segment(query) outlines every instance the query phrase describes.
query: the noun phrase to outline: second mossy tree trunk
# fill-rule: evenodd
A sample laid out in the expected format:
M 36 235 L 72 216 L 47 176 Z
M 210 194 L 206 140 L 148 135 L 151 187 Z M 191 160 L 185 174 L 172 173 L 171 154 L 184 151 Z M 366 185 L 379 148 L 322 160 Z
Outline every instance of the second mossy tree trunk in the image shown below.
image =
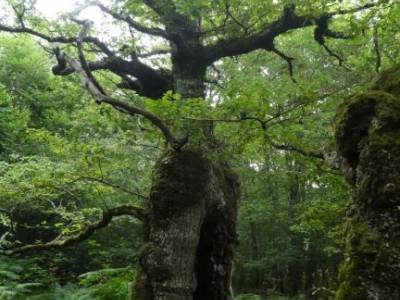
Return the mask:
M 340 155 L 344 158 L 346 165 L 346 175 L 353 188 L 352 196 L 348 209 L 346 231 L 346 258 L 339 275 L 340 285 L 335 298 L 341 300 L 400 300 L 400 97 L 400 67 L 398 66 L 381 75 L 370 91 L 349 97 L 339 108 L 337 116 L 336 137 Z

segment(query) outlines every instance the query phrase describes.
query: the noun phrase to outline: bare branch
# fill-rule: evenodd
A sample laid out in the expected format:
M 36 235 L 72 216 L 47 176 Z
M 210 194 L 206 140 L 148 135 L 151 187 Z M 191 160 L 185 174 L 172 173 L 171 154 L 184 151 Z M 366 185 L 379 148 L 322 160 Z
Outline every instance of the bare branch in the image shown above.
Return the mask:
M 85 37 L 88 32 L 91 25 L 89 21 L 85 21 L 82 23 L 82 27 L 78 35 L 76 44 L 77 44 L 78 55 L 82 68 L 86 74 L 87 77 L 100 92 L 104 95 L 106 95 L 105 91 L 92 73 L 90 69 L 84 54 L 83 51 L 82 45 L 84 37 Z
M 132 216 L 140 220 L 145 220 L 147 217 L 146 210 L 140 207 L 132 205 L 123 205 L 117 207 L 108 209 L 104 209 L 99 220 L 86 226 L 82 231 L 70 237 L 64 239 L 62 236 L 58 236 L 53 240 L 47 243 L 43 243 L 33 244 L 22 246 L 17 248 L 4 250 L 0 250 L 0 254 L 10 256 L 18 254 L 25 253 L 31 251 L 39 251 L 56 249 L 60 249 L 86 240 L 92 236 L 96 230 L 106 227 L 110 223 L 114 217 L 118 217 L 127 215 Z
M 290 57 L 285 54 L 279 50 L 277 49 L 273 46 L 272 50 L 271 51 L 275 53 L 279 56 L 284 60 L 285 60 L 288 65 L 289 74 L 293 83 L 296 83 L 296 81 L 293 74 L 293 66 L 292 61 L 295 59 L 292 57 Z
M 350 34 L 346 34 L 341 32 L 333 31 L 332 30 L 328 28 L 325 33 L 324 35 L 327 37 L 333 38 L 336 39 L 350 39 L 354 37 L 354 36 Z
M 284 116 L 303 106 L 308 103 L 303 102 L 299 102 L 294 105 L 289 107 L 286 109 L 279 109 L 276 113 L 269 117 L 265 119 L 260 118 L 255 116 L 250 116 L 244 111 L 239 113 L 239 118 L 231 119 L 216 118 L 212 119 L 206 119 L 190 117 L 186 117 L 183 119 L 189 120 L 207 122 L 216 122 L 235 123 L 245 121 L 254 121 L 258 122 L 263 130 L 267 130 L 268 124 L 283 117 Z M 322 96 L 325 98 L 326 96 Z
M 119 190 L 126 193 L 148 201 L 149 197 L 144 195 L 127 189 L 118 184 L 115 184 L 106 180 L 103 178 L 99 178 L 84 176 L 82 176 L 70 182 L 67 183 L 70 184 L 80 181 L 85 181 L 96 182 L 110 187 L 114 189 Z
M 329 55 L 337 59 L 339 64 L 339 66 L 343 66 L 343 59 L 338 55 L 331 50 L 326 44 L 325 37 L 328 36 L 332 37 L 339 38 L 340 35 L 329 30 L 328 25 L 329 20 L 332 16 L 325 14 L 316 20 L 317 24 L 317 25 L 314 31 L 314 38 L 325 50 Z
M 339 66 L 344 66 L 344 62 L 342 57 L 341 57 L 337 54 L 332 51 L 326 44 L 323 44 L 321 45 L 329 55 L 337 59 Z
M 249 28 L 247 27 L 243 24 L 231 13 L 229 4 L 226 4 L 225 9 L 226 15 L 230 17 L 237 25 L 243 29 L 245 35 L 246 33 L 247 35 Z
M 278 144 L 274 142 L 270 139 L 268 135 L 265 135 L 267 142 L 274 148 L 280 150 L 295 152 L 307 157 L 315 158 L 324 160 L 325 158 L 323 152 L 313 151 L 315 150 L 309 150 L 298 147 L 292 145 L 284 144 Z
M 12 5 L 11 3 L 11 6 L 17 18 L 18 22 L 23 29 L 25 27 L 24 16 L 26 12 L 26 8 L 23 2 L 19 5 Z
M 256 117 L 244 116 L 239 118 L 233 119 L 213 118 L 202 118 L 188 117 L 184 117 L 185 120 L 197 121 L 202 122 L 216 122 L 231 123 L 235 123 L 244 121 L 248 121 L 250 120 L 259 122 L 263 128 L 265 125 L 265 121 Z
M 375 24 L 373 33 L 373 37 L 374 49 L 376 57 L 375 69 L 377 73 L 379 73 L 381 69 L 382 60 L 380 50 L 379 39 L 379 35 L 377 25 Z

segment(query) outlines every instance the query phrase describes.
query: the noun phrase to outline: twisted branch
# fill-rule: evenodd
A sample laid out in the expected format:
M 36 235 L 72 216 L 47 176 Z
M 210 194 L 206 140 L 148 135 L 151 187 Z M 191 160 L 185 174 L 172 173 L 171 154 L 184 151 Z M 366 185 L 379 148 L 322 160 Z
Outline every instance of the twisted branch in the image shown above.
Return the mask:
M 32 251 L 39 251 L 57 249 L 63 248 L 86 240 L 92 236 L 97 230 L 105 227 L 111 222 L 114 217 L 118 217 L 127 215 L 132 216 L 142 221 L 146 219 L 147 217 L 146 211 L 143 208 L 131 205 L 123 205 L 117 207 L 103 210 L 101 216 L 99 220 L 86 226 L 82 231 L 68 238 L 64 239 L 60 236 L 57 237 L 53 240 L 47 243 L 30 244 L 16 248 L 4 250 L 0 250 L 0 254 L 10 256 L 24 253 Z

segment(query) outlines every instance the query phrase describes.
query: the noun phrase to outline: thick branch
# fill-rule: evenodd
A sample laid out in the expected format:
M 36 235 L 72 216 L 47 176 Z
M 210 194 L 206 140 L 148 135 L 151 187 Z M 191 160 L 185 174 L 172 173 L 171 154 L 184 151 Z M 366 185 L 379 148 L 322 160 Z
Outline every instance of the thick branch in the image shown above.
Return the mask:
M 27 245 L 20 247 L 12 249 L 5 250 L 1 250 L 0 254 L 9 255 L 9 256 L 24 253 L 31 251 L 40 251 L 45 250 L 58 249 L 66 247 L 86 240 L 92 236 L 95 231 L 102 228 L 107 226 L 111 222 L 114 217 L 124 216 L 127 215 L 132 216 L 140 220 L 145 220 L 147 217 L 146 213 L 144 209 L 136 206 L 130 205 L 123 205 L 117 207 L 103 210 L 101 216 L 99 220 L 86 226 L 82 231 L 68 238 L 64 239 L 60 236 L 57 237 L 53 240 L 47 243 L 43 243 Z
M 74 70 L 66 65 L 66 62 L 61 59 L 63 58 L 59 55 L 60 53 L 59 48 L 55 48 L 54 53 L 56 54 L 57 64 L 58 65 L 53 66 L 52 71 L 54 75 L 69 75 L 75 72 L 74 71 Z M 113 66 L 115 63 L 114 59 L 106 58 L 103 59 L 95 62 L 88 62 L 88 65 L 91 71 L 104 70 L 108 70 L 113 69 Z
M 224 57 L 233 56 L 247 53 L 259 49 L 269 49 L 273 43 L 274 38 L 283 33 L 291 29 L 304 27 L 313 24 L 312 20 L 296 15 L 293 8 L 286 8 L 284 14 L 277 20 L 268 25 L 260 32 L 244 37 L 234 38 L 225 40 L 221 40 L 215 44 L 206 47 L 205 51 L 207 54 L 206 56 L 210 63 Z
M 114 55 L 95 62 L 88 62 L 88 67 L 91 71 L 102 70 L 108 70 L 121 77 L 122 81 L 118 86 L 122 88 L 134 90 L 138 94 L 156 100 L 160 99 L 164 94 L 166 92 L 173 89 L 173 79 L 170 71 L 163 69 L 156 70 L 141 62 L 138 58 L 133 56 L 130 62 Z M 57 75 L 67 75 L 73 73 L 74 69 L 67 66 L 65 62 L 62 61 L 62 58 L 58 57 L 58 65 L 53 68 L 53 72 Z M 131 77 L 136 79 L 129 78 Z
M 221 40 L 214 44 L 205 47 L 205 51 L 208 65 L 224 57 L 234 56 L 247 53 L 259 49 L 265 49 L 271 51 L 271 47 L 276 37 L 290 30 L 302 28 L 315 25 L 318 25 L 322 18 L 327 19 L 327 20 L 337 15 L 343 15 L 352 13 L 370 8 L 377 4 L 371 3 L 356 8 L 345 10 L 339 10 L 335 12 L 326 13 L 316 17 L 302 16 L 296 14 L 294 6 L 286 7 L 282 15 L 275 21 L 265 26 L 263 30 L 245 37 L 238 37 L 229 39 Z M 333 31 L 326 31 L 326 35 L 334 36 Z
M 108 70 L 121 77 L 123 80 L 119 87 L 133 90 L 140 95 L 154 99 L 160 99 L 164 94 L 166 92 L 173 89 L 173 81 L 171 72 L 164 70 L 156 70 L 143 63 L 138 59 L 134 57 L 131 61 L 127 61 L 119 57 L 113 55 L 113 56 L 105 58 L 96 62 L 88 62 L 87 65 L 90 71 L 103 70 Z M 63 56 L 56 52 L 57 65 L 53 67 L 53 73 L 56 75 L 68 75 L 76 71 L 72 67 L 68 66 Z M 127 76 L 131 76 L 138 79 L 132 79 Z

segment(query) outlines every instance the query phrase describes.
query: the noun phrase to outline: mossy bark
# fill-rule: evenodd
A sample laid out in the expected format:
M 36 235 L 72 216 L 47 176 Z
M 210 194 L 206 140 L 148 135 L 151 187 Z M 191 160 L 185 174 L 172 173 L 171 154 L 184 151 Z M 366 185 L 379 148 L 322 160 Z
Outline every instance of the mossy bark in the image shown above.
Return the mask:
M 341 268 L 339 277 L 340 285 L 336 295 L 336 300 L 366 300 L 370 299 L 395 300 L 400 299 L 400 96 L 400 67 L 397 66 L 381 75 L 379 80 L 366 93 L 355 95 L 349 98 L 340 106 L 337 114 L 336 137 L 339 152 L 344 159 L 344 167 L 347 178 L 353 187 L 353 191 L 348 210 L 346 229 L 346 260 Z
M 231 277 L 234 246 L 236 242 L 236 235 L 235 231 L 237 204 L 239 197 L 239 183 L 237 178 L 226 166 L 212 161 L 205 157 L 201 151 L 188 147 L 178 152 L 174 151 L 167 152 L 159 161 L 156 166 L 151 193 L 151 207 L 149 223 L 148 241 L 141 254 L 140 263 L 141 270 L 138 276 L 136 284 L 136 299 L 141 300 L 181 300 L 204 299 L 215 300 L 232 299 L 231 286 Z

